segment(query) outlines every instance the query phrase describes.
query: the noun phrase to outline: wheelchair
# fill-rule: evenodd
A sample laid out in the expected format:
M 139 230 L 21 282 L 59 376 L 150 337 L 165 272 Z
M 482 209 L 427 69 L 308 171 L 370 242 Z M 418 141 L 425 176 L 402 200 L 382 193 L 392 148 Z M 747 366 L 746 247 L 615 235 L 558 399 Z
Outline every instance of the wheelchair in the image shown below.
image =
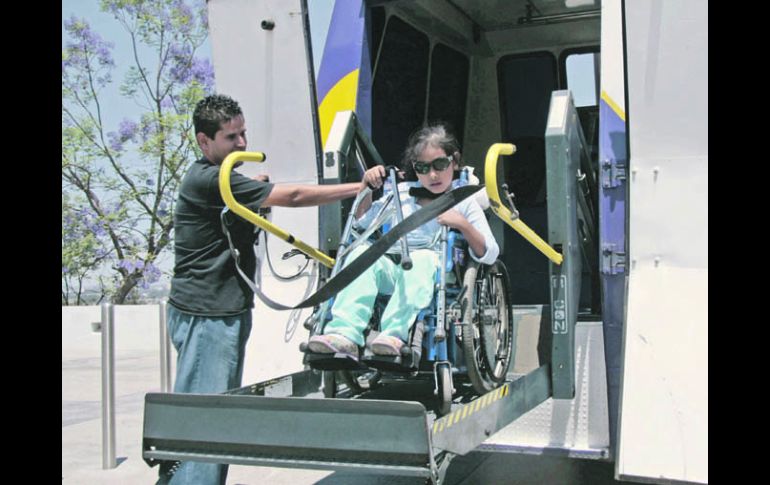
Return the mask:
M 410 330 L 408 342 L 401 348 L 401 355 L 391 356 L 374 355 L 366 346 L 357 358 L 344 354 L 321 354 L 310 352 L 305 342 L 299 346 L 305 354 L 304 363 L 317 370 L 335 372 L 353 393 L 360 393 L 379 384 L 383 377 L 394 376 L 409 379 L 432 379 L 438 415 L 449 414 L 455 393 L 455 379 L 468 379 L 477 395 L 485 394 L 503 383 L 514 356 L 514 338 L 513 321 L 509 298 L 509 283 L 507 270 L 499 259 L 490 265 L 476 263 L 470 256 L 467 243 L 460 233 L 443 226 L 440 235 L 440 264 L 436 272 L 434 296 L 429 306 L 421 310 Z M 387 192 L 382 206 L 371 225 L 364 231 L 358 232 L 353 224 L 356 209 L 369 192 L 368 188 L 361 192 L 354 202 L 344 228 L 332 277 L 344 266 L 345 257 L 352 249 L 368 240 L 392 220 L 402 221 L 400 199 Z M 320 306 L 304 325 L 314 334 L 321 333 L 330 316 L 333 300 L 329 300 Z M 372 318 L 365 333 L 367 343 L 376 337 L 379 327 L 379 317 L 389 297 L 381 294 L 376 300 Z M 401 242 L 401 265 L 409 264 L 408 247 L 404 237 Z M 396 172 L 391 168 L 390 187 L 396 187 Z M 334 396 L 335 389 L 325 390 L 326 396 Z M 467 179 L 467 174 L 462 174 L 460 180 Z

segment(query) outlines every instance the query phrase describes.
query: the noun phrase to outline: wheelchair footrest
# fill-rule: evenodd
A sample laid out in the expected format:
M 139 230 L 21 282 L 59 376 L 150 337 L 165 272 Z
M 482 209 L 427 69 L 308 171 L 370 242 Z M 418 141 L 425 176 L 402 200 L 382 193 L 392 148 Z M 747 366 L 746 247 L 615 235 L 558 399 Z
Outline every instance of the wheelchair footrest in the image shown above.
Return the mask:
M 369 368 L 351 355 L 341 353 L 329 354 L 306 352 L 303 363 L 308 365 L 312 368 L 318 370 L 336 371 L 339 370 L 365 370 Z
M 406 372 L 411 372 L 418 369 L 419 364 L 420 354 L 410 349 L 400 355 L 390 356 L 373 354 L 368 348 L 361 359 L 362 363 L 370 367 L 385 371 Z

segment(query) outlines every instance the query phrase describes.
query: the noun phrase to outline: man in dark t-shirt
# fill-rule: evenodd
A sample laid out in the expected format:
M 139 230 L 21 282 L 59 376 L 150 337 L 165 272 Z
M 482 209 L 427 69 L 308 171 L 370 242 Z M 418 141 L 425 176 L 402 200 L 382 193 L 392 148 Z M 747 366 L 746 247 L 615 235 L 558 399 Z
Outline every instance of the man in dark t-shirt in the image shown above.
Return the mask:
M 199 102 L 194 111 L 193 118 L 196 139 L 204 157 L 192 164 L 183 179 L 174 214 L 174 239 L 175 261 L 167 314 L 167 323 L 170 337 L 178 353 L 177 370 L 174 393 L 220 393 L 241 386 L 245 346 L 252 326 L 253 291 L 238 275 L 227 239 L 221 228 L 220 213 L 225 205 L 218 188 L 220 167 L 226 156 L 235 151 L 245 151 L 247 146 L 245 120 L 238 103 L 225 95 L 212 95 Z M 232 193 L 237 201 L 256 213 L 258 208 L 274 206 L 293 207 L 315 206 L 355 196 L 365 186 L 365 182 L 329 185 L 270 184 L 264 176 L 251 179 L 234 171 L 231 176 Z M 227 465 L 191 462 L 171 466 L 168 462 L 161 466 L 159 483 L 225 484 Z M 234 245 L 240 253 L 242 269 L 248 274 L 255 274 L 256 261 L 253 250 L 256 234 L 251 224 L 229 213 L 227 220 Z

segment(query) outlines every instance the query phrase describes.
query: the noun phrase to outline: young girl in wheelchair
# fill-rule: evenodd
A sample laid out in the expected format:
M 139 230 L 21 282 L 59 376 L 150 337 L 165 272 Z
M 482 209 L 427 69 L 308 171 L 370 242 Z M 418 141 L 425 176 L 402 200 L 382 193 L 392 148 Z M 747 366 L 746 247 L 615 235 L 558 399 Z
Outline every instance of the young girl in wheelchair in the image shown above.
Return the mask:
M 408 338 L 409 330 L 420 310 L 428 306 L 432 300 L 434 291 L 434 277 L 439 266 L 438 236 L 442 224 L 461 232 L 467 241 L 471 258 L 482 264 L 494 264 L 500 250 L 492 234 L 482 208 L 474 197 L 470 197 L 407 235 L 413 267 L 407 272 L 388 255 L 401 253 L 398 243 L 337 295 L 331 309 L 331 319 L 325 326 L 322 335 L 314 335 L 308 342 L 308 350 L 317 353 L 340 353 L 358 357 L 360 348 L 365 346 L 364 333 L 372 315 L 377 293 L 392 295 L 381 317 L 380 333 L 370 344 L 371 352 L 378 355 L 397 355 Z M 442 124 L 422 128 L 411 136 L 402 161 L 402 168 L 408 180 L 416 178 L 416 182 L 398 183 L 398 193 L 402 202 L 403 218 L 407 217 L 434 198 L 458 185 L 453 175 L 463 166 L 458 143 Z M 366 228 L 372 222 L 382 203 L 383 197 L 372 204 L 371 198 L 362 202 L 356 215 L 358 227 Z M 383 166 L 376 166 L 366 171 L 363 178 L 374 188 L 381 187 L 386 173 Z M 352 251 L 345 264 L 349 264 L 368 247 L 362 244 Z

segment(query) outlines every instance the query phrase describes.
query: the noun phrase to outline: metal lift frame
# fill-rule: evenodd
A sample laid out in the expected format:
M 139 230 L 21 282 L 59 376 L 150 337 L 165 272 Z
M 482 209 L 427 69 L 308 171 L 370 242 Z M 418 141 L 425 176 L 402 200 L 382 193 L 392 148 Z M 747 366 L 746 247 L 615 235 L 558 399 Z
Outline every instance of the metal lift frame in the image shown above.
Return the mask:
M 570 90 L 552 92 L 545 137 L 546 151 L 546 176 L 549 201 L 564 201 L 560 204 L 548 203 L 548 232 L 550 244 L 565 254 L 563 264 L 549 264 L 551 300 L 552 345 L 551 349 L 553 397 L 557 399 L 573 399 L 575 391 L 575 328 L 579 304 L 584 260 L 589 268 L 596 268 L 595 238 L 596 222 L 592 204 L 587 199 L 596 193 L 596 180 Z

